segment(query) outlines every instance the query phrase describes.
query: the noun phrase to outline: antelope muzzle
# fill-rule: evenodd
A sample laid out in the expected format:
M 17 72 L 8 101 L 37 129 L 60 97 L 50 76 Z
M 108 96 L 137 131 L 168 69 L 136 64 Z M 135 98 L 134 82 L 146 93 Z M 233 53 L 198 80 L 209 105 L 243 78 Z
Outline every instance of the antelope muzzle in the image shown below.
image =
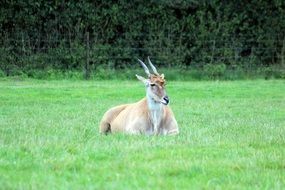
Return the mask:
M 167 105 L 168 105 L 169 101 L 170 101 L 168 96 L 166 96 L 168 95 L 164 96 L 162 101 L 161 102 L 162 104 Z

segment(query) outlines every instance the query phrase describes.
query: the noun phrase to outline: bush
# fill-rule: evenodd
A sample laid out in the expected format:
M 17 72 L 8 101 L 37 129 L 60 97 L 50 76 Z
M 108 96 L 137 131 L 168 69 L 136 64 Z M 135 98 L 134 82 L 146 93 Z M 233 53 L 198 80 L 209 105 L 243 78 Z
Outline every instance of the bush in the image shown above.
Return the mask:
M 271 78 L 280 79 L 285 79 L 285 68 L 281 66 L 272 66 L 270 67 L 264 67 L 258 68 L 258 73 L 263 76 L 264 76 L 265 79 L 273 79 Z
M 212 67 L 204 64 L 220 62 L 227 65 L 238 64 L 245 66 L 256 66 L 272 65 L 282 63 L 285 45 L 284 37 L 285 25 L 285 16 L 284 1 L 276 1 L 258 0 L 248 3 L 244 7 L 244 1 L 223 1 L 219 0 L 211 1 L 134 1 L 122 0 L 118 2 L 112 1 L 43 1 L 31 0 L 27 1 L 16 0 L 0 2 L 0 15 L 0 68 L 8 75 L 13 75 L 18 70 L 25 72 L 29 70 L 47 70 L 51 69 L 64 71 L 71 70 L 79 70 L 83 68 L 88 57 L 91 63 L 90 69 L 95 69 L 98 78 L 108 78 L 113 76 L 103 76 L 99 66 L 112 62 L 115 69 L 121 69 L 132 64 L 135 58 L 145 58 L 149 55 L 160 66 L 179 68 L 184 68 L 194 65 L 204 69 L 209 78 L 216 78 L 223 74 L 224 67 L 220 64 Z M 267 71 L 269 77 L 271 71 Z M 113 72 L 109 68 L 108 72 Z M 194 74 L 198 77 L 199 73 Z
M 203 68 L 204 73 L 206 74 L 209 79 L 214 79 L 223 78 L 225 74 L 226 69 L 226 65 L 222 63 L 218 64 L 206 64 Z
M 0 69 L 0 77 L 5 77 L 6 76 L 4 72 Z

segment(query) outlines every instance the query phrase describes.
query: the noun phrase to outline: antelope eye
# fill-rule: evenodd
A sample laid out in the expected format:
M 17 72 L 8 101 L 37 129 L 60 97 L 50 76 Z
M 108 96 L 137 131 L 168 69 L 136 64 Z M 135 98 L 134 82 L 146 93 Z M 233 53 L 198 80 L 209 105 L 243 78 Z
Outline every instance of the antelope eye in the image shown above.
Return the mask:
M 153 83 L 150 84 L 152 87 L 156 85 Z

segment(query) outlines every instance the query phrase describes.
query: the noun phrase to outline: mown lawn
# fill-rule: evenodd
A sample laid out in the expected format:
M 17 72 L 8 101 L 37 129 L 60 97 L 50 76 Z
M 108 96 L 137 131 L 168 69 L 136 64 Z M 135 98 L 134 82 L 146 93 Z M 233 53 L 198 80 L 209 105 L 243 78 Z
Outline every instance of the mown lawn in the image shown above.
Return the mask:
M 167 86 L 172 108 L 176 116 L 180 129 L 180 134 L 176 136 L 129 136 L 120 134 L 104 136 L 98 134 L 98 124 L 103 114 L 109 107 L 119 104 L 137 101 L 145 95 L 144 86 L 139 81 L 55 81 L 0 79 L 0 189 L 182 189 L 285 189 L 285 81 L 279 80 L 236 81 L 178 82 L 169 82 Z

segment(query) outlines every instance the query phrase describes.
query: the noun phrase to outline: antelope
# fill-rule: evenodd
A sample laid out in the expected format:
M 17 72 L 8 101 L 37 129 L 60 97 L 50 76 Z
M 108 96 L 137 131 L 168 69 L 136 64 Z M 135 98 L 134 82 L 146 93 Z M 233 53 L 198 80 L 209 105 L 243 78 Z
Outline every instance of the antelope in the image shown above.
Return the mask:
M 169 103 L 169 98 L 166 93 L 165 86 L 166 82 L 163 74 L 160 75 L 157 71 L 156 67 L 152 64 L 149 57 L 148 58 L 149 64 L 153 71 L 153 74 L 151 74 L 148 68 L 142 60 L 138 59 L 148 77 L 147 79 L 141 76 L 136 75 L 137 79 L 144 83 L 146 90 L 146 97 L 135 103 L 131 104 L 126 104 L 114 107 L 108 110 L 104 115 L 101 121 L 100 126 L 100 133 L 105 134 L 119 132 L 130 134 L 162 135 L 171 135 L 178 134 L 179 130 L 177 122 L 171 109 L 168 105 Z

